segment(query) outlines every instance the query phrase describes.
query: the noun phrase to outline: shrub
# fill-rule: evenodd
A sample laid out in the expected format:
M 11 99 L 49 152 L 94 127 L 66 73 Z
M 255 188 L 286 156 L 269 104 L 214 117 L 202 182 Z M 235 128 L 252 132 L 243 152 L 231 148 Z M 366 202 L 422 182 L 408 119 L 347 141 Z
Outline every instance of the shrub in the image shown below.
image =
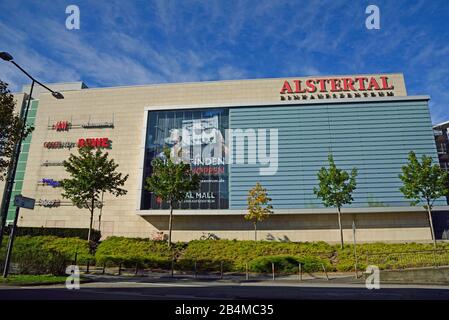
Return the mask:
M 36 227 L 18 227 L 17 229 L 16 236 L 53 236 L 65 238 L 72 238 L 76 237 L 87 241 L 88 236 L 89 228 L 58 228 Z M 101 232 L 97 230 L 92 230 L 91 240 L 94 242 L 99 242 L 101 237 Z M 9 230 L 7 228 L 7 234 L 9 234 Z
M 357 245 L 358 269 L 363 270 L 369 265 L 376 265 L 381 269 L 391 269 L 433 266 L 435 261 L 442 265 L 449 263 L 449 251 L 438 252 L 434 258 L 433 251 L 433 244 L 421 243 L 415 243 L 366 243 Z M 337 261 L 334 263 L 338 271 L 354 271 L 354 245 L 345 245 L 344 249 L 336 248 Z M 438 243 L 438 249 L 449 250 L 449 243 Z
M 77 260 L 77 264 L 95 263 L 95 256 L 89 253 L 89 245 L 87 240 L 83 240 L 78 238 L 69 238 L 47 237 L 42 237 L 46 239 L 44 247 L 49 250 L 52 250 L 63 254 L 66 259 L 70 262 L 74 260 L 76 255 Z
M 299 270 L 299 263 L 301 263 L 301 267 L 303 272 L 315 272 L 322 271 L 322 265 L 326 266 L 326 270 L 330 270 L 331 267 L 328 261 L 317 257 L 309 256 L 298 257 L 286 255 L 281 255 L 277 256 L 270 256 L 260 257 L 253 260 L 249 263 L 249 268 L 251 271 L 263 273 L 272 273 L 272 263 L 274 263 L 276 273 L 297 273 Z
M 95 256 L 97 264 L 116 265 L 121 263 L 126 267 L 133 267 L 137 264 L 139 267 L 152 268 L 168 268 L 170 267 L 173 254 L 177 255 L 186 246 L 183 244 L 174 244 L 172 252 L 168 247 L 166 242 L 154 241 L 146 239 L 137 238 L 111 237 L 101 242 L 97 249 Z
M 59 238 L 52 236 L 38 236 L 34 237 L 28 236 L 24 236 L 15 238 L 14 246 L 12 254 L 11 263 L 15 265 L 19 274 L 43 274 L 64 275 L 66 265 L 71 264 L 74 259 L 76 251 L 78 253 L 78 261 L 82 262 L 93 261 L 93 256 L 89 254 L 89 250 L 87 241 L 76 238 Z M 3 262 L 7 240 L 6 239 L 0 254 Z
M 199 270 L 211 268 L 209 269 L 219 270 L 220 262 L 224 261 L 224 271 L 245 271 L 247 263 L 259 257 L 283 255 L 300 256 L 316 256 L 327 260 L 333 255 L 334 249 L 332 246 L 324 242 L 306 243 L 295 243 L 291 242 L 287 243 L 262 241 L 257 242 L 253 241 L 215 240 L 195 240 L 190 242 L 181 255 L 181 260 L 193 261 L 197 259 Z
M 271 261 L 275 263 L 277 272 L 287 273 L 296 272 L 301 261 L 304 273 L 322 271 L 321 262 L 325 265 L 327 271 L 354 271 L 354 256 L 353 245 L 347 245 L 341 250 L 338 245 L 331 245 L 323 242 L 303 243 L 258 241 L 210 240 L 197 240 L 186 243 L 175 243 L 171 251 L 165 242 L 135 238 L 111 237 L 101 242 L 96 251 L 95 257 L 89 253 L 89 247 L 86 241 L 79 238 L 60 238 L 53 236 L 24 236 L 16 238 L 12 260 L 18 268 L 19 272 L 39 274 L 48 273 L 59 274 L 63 272 L 64 263 L 72 263 L 77 252 L 77 262 L 82 264 L 95 262 L 99 265 L 117 266 L 121 264 L 125 267 L 156 268 L 170 269 L 173 255 L 176 259 L 175 264 L 176 270 L 194 271 L 195 260 L 197 264 L 197 271 L 219 271 L 222 262 L 224 272 L 245 272 L 247 262 L 251 271 L 258 272 L 271 272 Z M 433 251 L 420 252 L 433 249 L 432 244 L 405 243 L 397 244 L 371 243 L 357 245 L 358 269 L 363 270 L 370 264 L 378 265 L 380 269 L 394 269 L 410 267 L 433 266 L 436 261 L 440 265 L 447 265 L 449 261 L 449 250 L 434 254 Z M 0 249 L 0 265 L 4 260 L 7 238 Z M 449 243 L 437 244 L 440 249 L 449 249 Z

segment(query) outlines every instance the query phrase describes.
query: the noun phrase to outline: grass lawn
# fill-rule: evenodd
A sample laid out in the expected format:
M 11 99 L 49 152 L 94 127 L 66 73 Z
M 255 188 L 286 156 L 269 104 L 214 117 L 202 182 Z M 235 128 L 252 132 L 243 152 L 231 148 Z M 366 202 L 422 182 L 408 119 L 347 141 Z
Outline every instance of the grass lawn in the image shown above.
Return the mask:
M 66 282 L 67 276 L 42 275 L 9 275 L 6 279 L 0 276 L 0 285 L 32 285 L 53 284 L 62 284 Z

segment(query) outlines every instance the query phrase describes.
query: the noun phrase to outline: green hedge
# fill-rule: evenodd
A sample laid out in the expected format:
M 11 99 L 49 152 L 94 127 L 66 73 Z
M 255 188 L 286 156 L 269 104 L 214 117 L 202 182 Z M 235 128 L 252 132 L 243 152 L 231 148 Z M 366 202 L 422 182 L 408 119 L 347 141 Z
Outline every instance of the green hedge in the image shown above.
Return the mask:
M 252 272 L 271 272 L 271 262 L 275 263 L 276 272 L 289 273 L 297 273 L 299 263 L 303 263 L 303 272 L 314 272 L 321 271 L 321 264 L 325 265 L 327 271 L 354 271 L 354 255 L 353 246 L 348 244 L 342 249 L 337 245 L 331 245 L 324 242 L 303 243 L 283 242 L 219 240 L 197 240 L 186 243 L 175 243 L 170 251 L 165 242 L 153 241 L 147 239 L 116 237 L 111 237 L 101 242 L 97 248 L 95 256 L 90 255 L 87 241 L 77 238 L 60 238 L 52 236 L 22 236 L 16 238 L 13 255 L 13 262 L 17 263 L 21 273 L 41 274 L 47 273 L 58 274 L 62 272 L 64 263 L 71 263 L 78 251 L 77 263 L 82 265 L 90 262 L 98 265 L 132 267 L 170 269 L 173 257 L 175 257 L 175 270 L 193 271 L 196 262 L 197 271 L 219 271 L 222 262 L 224 272 L 245 272 L 247 263 Z M 439 243 L 437 248 L 448 250 L 439 252 L 434 256 L 433 252 L 422 253 L 422 251 L 434 249 L 432 244 L 403 243 L 399 244 L 372 243 L 357 245 L 358 261 L 358 270 L 364 270 L 368 264 L 374 264 L 383 269 L 393 269 L 411 267 L 431 266 L 436 262 L 440 265 L 449 265 L 449 243 Z M 7 238 L 0 249 L 0 265 L 3 261 Z
M 297 257 L 312 256 L 316 256 L 328 261 L 332 256 L 334 252 L 334 247 L 324 242 L 305 243 L 295 243 L 291 242 L 285 243 L 278 242 L 258 241 L 214 240 L 196 240 L 190 242 L 180 256 L 181 264 L 181 269 L 183 265 L 189 266 L 189 263 L 182 263 L 182 261 L 197 261 L 198 270 L 219 270 L 217 268 L 222 260 L 224 263 L 224 271 L 237 271 L 241 272 L 246 270 L 246 264 L 257 258 L 261 257 L 281 255 L 288 255 Z
M 262 273 L 272 273 L 272 263 L 274 263 L 276 273 L 298 273 L 299 269 L 299 265 L 301 262 L 301 268 L 303 272 L 319 272 L 323 271 L 322 266 L 325 266 L 326 270 L 330 270 L 332 268 L 328 260 L 313 256 L 306 256 L 298 257 L 286 255 L 281 255 L 277 256 L 272 256 L 260 257 L 253 260 L 249 263 L 249 270 L 252 271 Z
M 395 269 L 432 266 L 436 263 L 439 265 L 449 265 L 449 243 L 438 243 L 436 255 L 432 251 L 434 248 L 433 244 L 415 243 L 392 243 L 388 244 L 384 243 L 368 243 L 357 245 L 358 266 L 359 270 L 365 269 L 369 265 L 375 265 L 382 269 Z M 336 252 L 338 259 L 335 264 L 337 271 L 349 271 L 354 270 L 354 245 L 345 245 L 344 249 L 336 248 Z
M 137 264 L 139 267 L 154 268 L 169 268 L 172 260 L 172 255 L 183 250 L 186 244 L 174 244 L 173 248 L 173 252 L 169 250 L 166 242 L 152 241 L 147 239 L 116 237 L 111 237 L 101 242 L 96 251 L 95 256 L 97 264 L 115 265 L 122 264 L 126 267 L 133 267 Z
M 271 261 L 275 258 L 278 272 L 297 272 L 298 261 L 303 263 L 304 272 L 322 271 L 321 262 L 325 265 L 327 271 L 353 271 L 355 266 L 353 246 L 348 244 L 342 249 L 337 245 L 333 245 L 323 242 L 300 243 L 284 242 L 220 240 L 195 240 L 188 243 L 176 243 L 172 253 L 168 248 L 165 242 L 157 242 L 144 239 L 113 237 L 107 239 L 100 244 L 95 255 L 97 263 L 111 265 L 119 265 L 133 267 L 137 264 L 141 267 L 169 269 L 171 264 L 172 255 L 176 255 L 175 270 L 193 271 L 196 262 L 197 271 L 219 271 L 221 262 L 223 265 L 223 270 L 227 272 L 245 272 L 247 263 L 252 271 L 263 270 L 271 272 Z M 358 265 L 359 270 L 365 269 L 368 264 L 378 265 L 382 269 L 393 269 L 409 267 L 432 266 L 435 258 L 433 254 L 416 252 L 434 249 L 432 244 L 403 243 L 399 244 L 371 243 L 357 245 Z M 449 252 L 436 254 L 436 260 L 440 265 L 449 264 Z M 449 243 L 440 243 L 437 248 L 449 250 Z M 403 255 L 398 252 L 409 252 Z M 381 257 L 374 255 L 381 253 Z
M 88 238 L 88 234 L 89 230 L 88 228 L 58 228 L 36 227 L 18 227 L 17 229 L 16 236 L 53 236 L 65 238 L 66 237 L 70 238 L 75 237 L 85 240 L 89 239 Z M 100 231 L 96 230 L 92 230 L 91 239 L 92 241 L 97 242 L 101 239 L 101 235 Z
M 38 236 L 34 237 L 28 236 L 20 236 L 15 239 L 11 262 L 16 265 L 20 274 L 46 274 L 61 275 L 65 274 L 65 267 L 71 264 L 75 258 L 75 254 L 77 254 L 77 264 L 85 264 L 87 261 L 94 262 L 94 257 L 89 254 L 89 247 L 87 241 L 77 238 L 60 238 L 52 236 Z M 3 264 L 8 239 L 5 238 L 0 253 L 0 258 Z

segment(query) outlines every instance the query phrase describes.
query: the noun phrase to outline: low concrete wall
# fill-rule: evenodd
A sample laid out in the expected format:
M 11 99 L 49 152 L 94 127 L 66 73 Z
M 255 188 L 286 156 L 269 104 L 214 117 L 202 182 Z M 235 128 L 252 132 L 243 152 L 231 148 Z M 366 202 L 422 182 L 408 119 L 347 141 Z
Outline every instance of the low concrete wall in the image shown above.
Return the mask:
M 408 269 L 406 270 L 389 270 L 391 271 L 384 270 L 380 272 L 380 283 L 399 283 L 404 284 L 408 283 L 413 284 L 449 284 L 449 267 L 440 267 L 436 268 L 431 267 L 431 268 Z

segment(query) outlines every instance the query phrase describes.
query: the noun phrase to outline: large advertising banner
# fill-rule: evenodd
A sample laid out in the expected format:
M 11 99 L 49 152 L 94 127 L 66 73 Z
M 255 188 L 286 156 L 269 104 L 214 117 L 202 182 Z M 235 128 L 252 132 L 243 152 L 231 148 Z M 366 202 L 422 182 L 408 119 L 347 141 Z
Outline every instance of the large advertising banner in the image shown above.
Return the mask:
M 228 168 L 225 162 L 227 151 L 224 137 L 225 131 L 228 127 L 228 109 L 211 109 L 209 110 L 165 111 L 149 112 L 146 142 L 143 185 L 145 182 L 145 178 L 152 174 L 151 161 L 157 157 L 164 157 L 163 149 L 167 146 L 170 150 L 170 157 L 175 162 L 181 162 L 190 163 L 192 172 L 201 175 L 200 190 L 186 194 L 186 198 L 178 207 L 182 209 L 228 209 Z M 156 197 L 143 187 L 141 209 L 163 209 L 168 208 L 168 204 Z

